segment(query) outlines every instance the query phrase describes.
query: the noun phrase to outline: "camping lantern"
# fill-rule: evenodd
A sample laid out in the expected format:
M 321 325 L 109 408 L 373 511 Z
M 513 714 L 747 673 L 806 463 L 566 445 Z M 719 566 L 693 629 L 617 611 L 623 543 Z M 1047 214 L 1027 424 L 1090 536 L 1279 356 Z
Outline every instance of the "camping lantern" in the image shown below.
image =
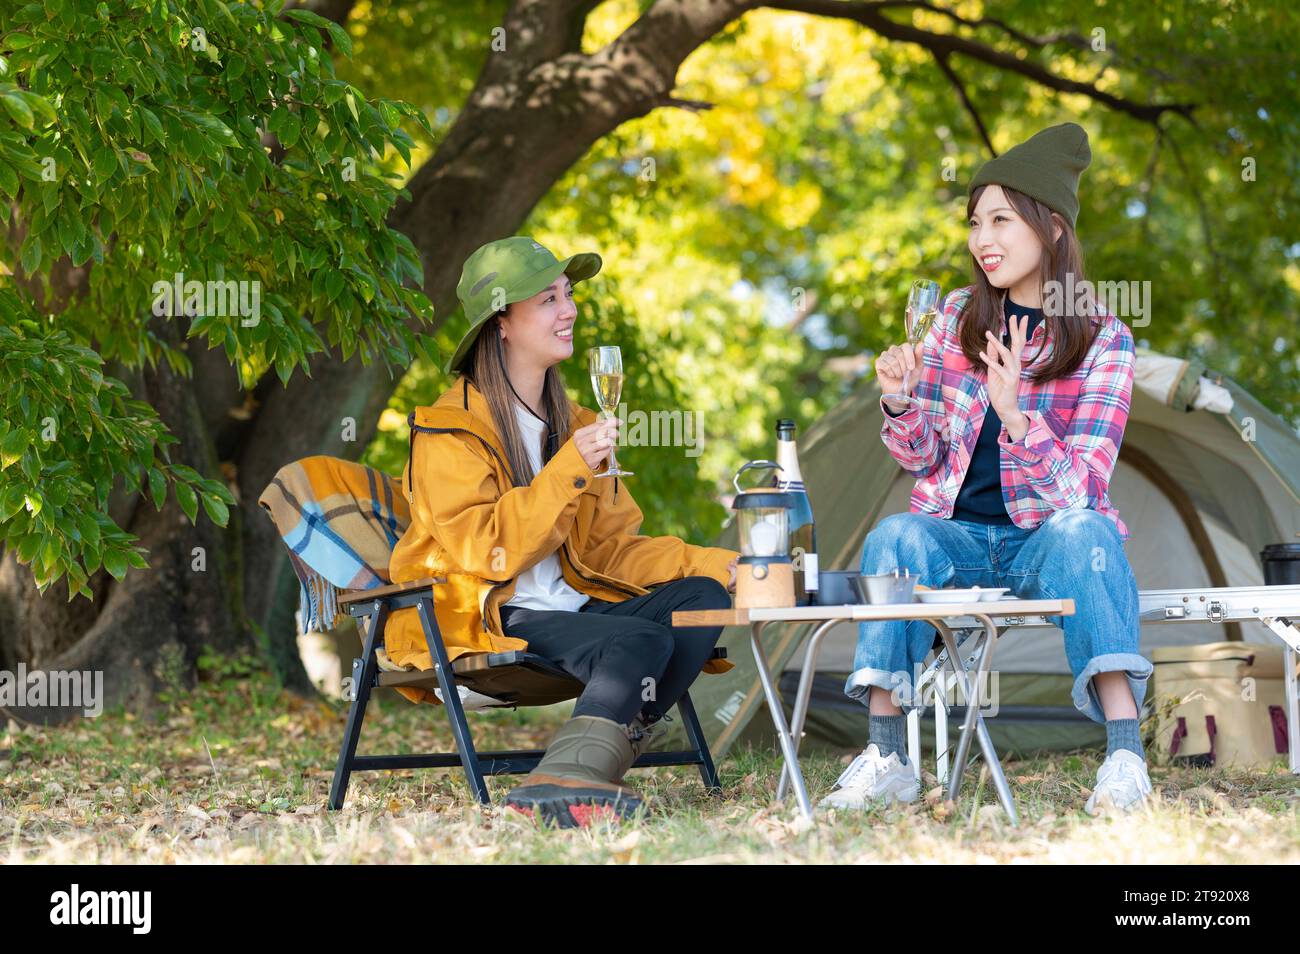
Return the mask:
M 741 556 L 737 562 L 735 607 L 791 607 L 795 605 L 793 565 L 790 557 L 789 514 L 794 505 L 793 494 L 766 488 L 741 489 L 738 483 L 740 474 L 749 469 L 781 469 L 774 461 L 752 461 L 741 467 L 732 480 L 737 492 L 732 507 L 737 516 Z

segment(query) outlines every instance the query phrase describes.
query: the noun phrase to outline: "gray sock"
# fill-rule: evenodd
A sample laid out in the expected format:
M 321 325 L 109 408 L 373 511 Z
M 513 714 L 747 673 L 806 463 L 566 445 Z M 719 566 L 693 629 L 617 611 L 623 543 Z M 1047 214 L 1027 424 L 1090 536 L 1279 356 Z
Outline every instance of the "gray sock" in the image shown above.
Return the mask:
M 869 734 L 870 742 L 875 743 L 883 757 L 887 757 L 892 753 L 896 753 L 903 764 L 907 764 L 905 733 L 905 716 L 901 714 L 897 715 L 883 715 L 869 714 Z
M 1145 755 L 1139 732 L 1139 721 L 1135 718 L 1106 720 L 1107 742 L 1107 758 L 1120 749 L 1128 749 L 1145 760 Z

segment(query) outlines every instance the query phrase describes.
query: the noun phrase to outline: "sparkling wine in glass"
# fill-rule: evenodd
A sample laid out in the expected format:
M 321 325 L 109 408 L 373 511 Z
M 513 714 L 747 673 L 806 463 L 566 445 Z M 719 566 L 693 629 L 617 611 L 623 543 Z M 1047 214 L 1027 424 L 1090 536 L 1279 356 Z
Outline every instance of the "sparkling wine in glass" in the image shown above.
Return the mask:
M 937 317 L 940 295 L 940 286 L 934 281 L 921 279 L 913 282 L 909 295 L 904 322 L 908 345 L 914 347 L 916 343 L 924 340 Z M 883 396 L 897 404 L 909 404 L 914 400 L 909 393 L 909 372 L 905 369 L 900 392 Z
M 602 416 L 607 419 L 613 416 L 619 404 L 623 381 L 623 369 L 620 349 L 616 346 L 603 346 L 589 349 L 588 354 L 589 371 L 597 402 L 602 411 Z M 620 469 L 616 460 L 615 449 L 611 446 L 607 470 L 594 476 L 630 476 L 633 472 Z

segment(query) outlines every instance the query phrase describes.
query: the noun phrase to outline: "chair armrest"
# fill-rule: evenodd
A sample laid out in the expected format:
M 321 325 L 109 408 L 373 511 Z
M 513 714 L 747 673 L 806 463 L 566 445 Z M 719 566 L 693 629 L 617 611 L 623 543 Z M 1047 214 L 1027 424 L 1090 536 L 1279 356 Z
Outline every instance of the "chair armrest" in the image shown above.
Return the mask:
M 352 590 L 346 590 L 339 596 L 337 602 L 341 609 L 360 602 L 368 602 L 374 599 L 397 595 L 408 595 L 425 590 L 430 590 L 434 584 L 446 583 L 446 577 L 433 577 L 404 582 L 366 589 Z

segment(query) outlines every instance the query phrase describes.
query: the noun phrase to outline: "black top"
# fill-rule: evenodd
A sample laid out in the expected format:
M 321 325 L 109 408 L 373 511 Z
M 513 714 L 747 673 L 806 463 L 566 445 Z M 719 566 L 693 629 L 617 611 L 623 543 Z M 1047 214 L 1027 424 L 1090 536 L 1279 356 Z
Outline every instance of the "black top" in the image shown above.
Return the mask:
M 1000 452 L 997 441 L 1003 424 L 996 411 L 989 406 L 971 457 L 971 461 L 954 505 L 953 518 L 987 524 L 1013 524 L 1003 499 L 1000 471 Z M 1011 316 L 1029 316 L 1026 332 L 1026 342 L 1031 338 L 1037 326 L 1043 319 L 1042 310 L 1014 304 L 1008 295 L 1004 300 L 1004 316 L 1010 321 Z M 1003 345 L 1010 345 L 1009 334 L 1002 334 Z

